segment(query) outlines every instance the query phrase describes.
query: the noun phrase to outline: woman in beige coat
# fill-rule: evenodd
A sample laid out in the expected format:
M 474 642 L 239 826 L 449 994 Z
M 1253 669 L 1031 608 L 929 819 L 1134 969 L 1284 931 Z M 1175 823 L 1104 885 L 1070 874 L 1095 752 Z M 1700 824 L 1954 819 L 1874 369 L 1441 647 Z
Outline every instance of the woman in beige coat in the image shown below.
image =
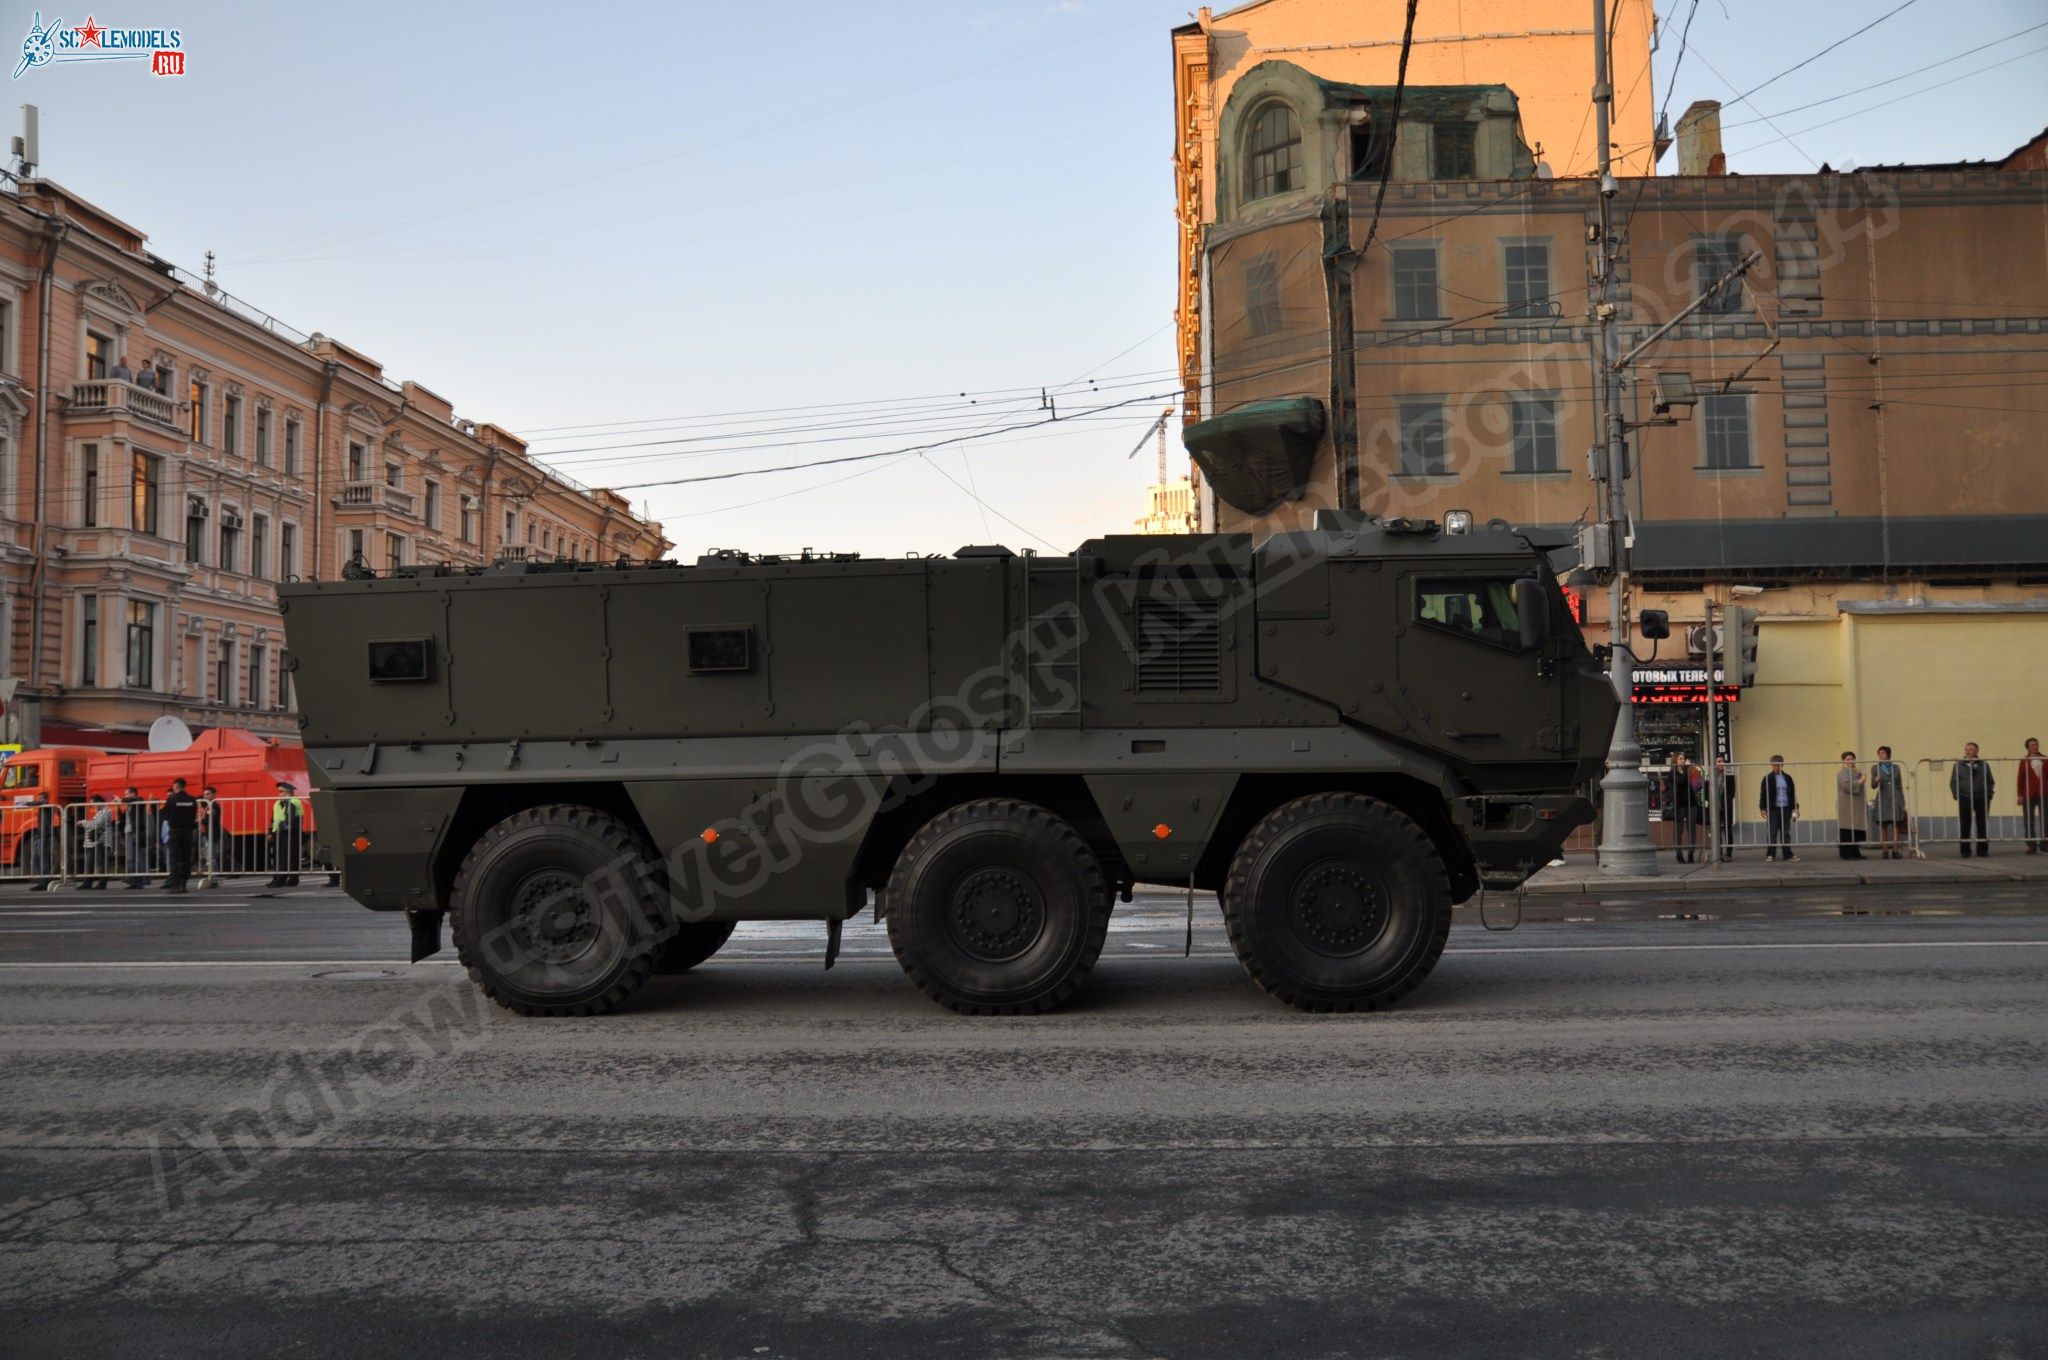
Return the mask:
M 1868 805 L 1866 799 L 1866 777 L 1857 765 L 1857 759 L 1853 751 L 1845 751 L 1842 756 L 1842 765 L 1837 774 L 1837 818 L 1840 857 L 1845 860 L 1859 860 L 1863 859 L 1860 844 L 1868 838 Z

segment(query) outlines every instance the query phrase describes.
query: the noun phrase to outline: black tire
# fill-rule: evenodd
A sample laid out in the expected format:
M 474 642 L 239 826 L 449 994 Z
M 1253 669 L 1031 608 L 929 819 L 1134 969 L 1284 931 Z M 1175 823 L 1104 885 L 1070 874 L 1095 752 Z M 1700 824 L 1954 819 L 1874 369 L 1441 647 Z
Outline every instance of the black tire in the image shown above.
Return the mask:
M 1097 960 L 1107 936 L 1111 897 L 1095 854 L 1067 822 L 1040 806 L 1011 799 L 986 799 L 959 805 L 936 816 L 915 834 L 899 856 L 885 889 L 884 914 L 892 947 L 907 976 L 928 997 L 957 1012 L 974 1016 L 1043 1013 L 1063 1003 L 1078 990 Z
M 454 881 L 450 904 L 457 955 L 486 996 L 505 1008 L 527 1016 L 590 1016 L 617 1009 L 648 979 L 657 951 L 649 945 L 666 904 L 656 867 L 638 836 L 614 817 L 580 805 L 550 805 L 519 812 L 493 826 L 470 848 Z
M 1393 1003 L 1417 986 L 1436 965 L 1448 937 L 1452 905 L 1448 875 L 1434 844 L 1412 820 L 1391 806 L 1361 795 L 1334 793 L 1303 797 L 1277 808 L 1254 827 L 1234 856 L 1221 900 L 1231 943 L 1245 969 L 1264 990 L 1296 1009 L 1314 1012 L 1373 1010 Z
M 681 922 L 673 935 L 662 944 L 656 955 L 653 971 L 658 975 L 672 975 L 686 972 L 711 958 L 730 938 L 738 923 L 733 921 Z

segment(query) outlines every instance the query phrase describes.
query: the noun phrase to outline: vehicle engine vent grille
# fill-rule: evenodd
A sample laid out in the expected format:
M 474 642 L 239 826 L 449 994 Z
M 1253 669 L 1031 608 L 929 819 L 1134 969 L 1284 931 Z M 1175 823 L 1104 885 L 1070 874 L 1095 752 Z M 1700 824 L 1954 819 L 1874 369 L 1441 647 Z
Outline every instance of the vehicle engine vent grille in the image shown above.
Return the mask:
M 1142 693 L 1215 692 L 1222 684 L 1220 598 L 1142 599 L 1137 604 L 1137 692 Z

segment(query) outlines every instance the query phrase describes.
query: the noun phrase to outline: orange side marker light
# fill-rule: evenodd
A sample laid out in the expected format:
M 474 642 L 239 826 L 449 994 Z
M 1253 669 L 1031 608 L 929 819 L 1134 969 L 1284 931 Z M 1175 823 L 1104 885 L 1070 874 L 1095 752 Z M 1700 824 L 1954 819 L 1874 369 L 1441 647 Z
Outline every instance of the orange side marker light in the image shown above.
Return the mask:
M 1156 825 L 1152 830 L 1152 834 L 1158 839 L 1163 840 L 1168 838 L 1172 833 L 1172 828 L 1163 822 Z

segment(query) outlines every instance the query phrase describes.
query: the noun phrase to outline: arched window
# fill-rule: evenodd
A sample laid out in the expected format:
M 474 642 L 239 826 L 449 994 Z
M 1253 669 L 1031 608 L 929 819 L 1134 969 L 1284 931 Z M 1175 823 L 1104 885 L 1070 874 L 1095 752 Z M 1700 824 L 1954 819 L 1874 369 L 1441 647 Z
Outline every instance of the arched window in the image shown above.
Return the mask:
M 1247 150 L 1247 203 L 1301 187 L 1301 134 L 1299 124 L 1291 109 L 1284 103 L 1274 102 L 1264 106 L 1253 115 Z

